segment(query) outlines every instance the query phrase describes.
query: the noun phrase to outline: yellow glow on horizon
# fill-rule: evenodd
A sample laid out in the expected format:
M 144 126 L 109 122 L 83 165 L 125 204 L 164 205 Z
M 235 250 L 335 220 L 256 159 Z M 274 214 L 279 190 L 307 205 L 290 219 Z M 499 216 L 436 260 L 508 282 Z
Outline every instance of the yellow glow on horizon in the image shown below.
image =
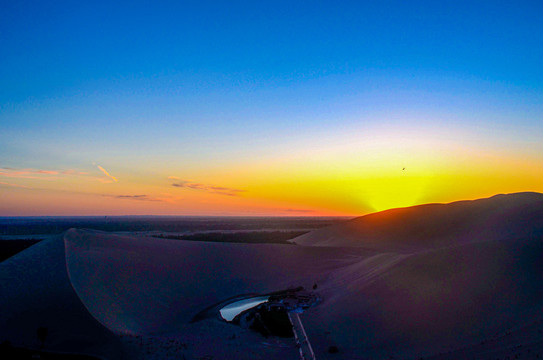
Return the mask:
M 375 211 L 381 211 L 393 208 L 414 206 L 419 203 L 429 179 L 419 177 L 399 176 L 401 177 L 381 178 L 376 178 L 365 181 L 362 186 L 365 190 L 358 196 Z
M 437 135 L 426 134 L 409 137 L 404 133 L 392 136 L 355 134 L 344 141 L 334 139 L 290 149 L 264 158 L 248 158 L 247 162 L 218 164 L 200 169 L 183 167 L 179 164 L 162 164 L 149 171 L 148 167 L 124 167 L 117 164 L 108 164 L 108 170 L 115 174 L 115 178 L 99 168 L 82 168 L 83 172 L 41 169 L 3 170 L 10 185 L 0 185 L 0 196 L 3 200 L 0 210 L 7 214 L 27 215 L 94 214 L 123 215 L 137 214 L 162 215 L 306 215 L 362 215 L 373 212 L 434 202 L 448 202 L 486 197 L 501 193 L 528 191 L 543 192 L 543 166 L 541 157 L 528 158 L 505 150 L 463 145 L 445 141 Z

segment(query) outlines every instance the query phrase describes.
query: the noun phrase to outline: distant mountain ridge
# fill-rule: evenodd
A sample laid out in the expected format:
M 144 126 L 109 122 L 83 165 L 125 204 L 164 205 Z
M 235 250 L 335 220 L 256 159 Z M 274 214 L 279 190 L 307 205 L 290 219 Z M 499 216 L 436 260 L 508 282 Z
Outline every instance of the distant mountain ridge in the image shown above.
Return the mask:
M 292 240 L 295 244 L 311 246 L 330 246 L 365 247 L 378 249 L 399 248 L 408 251 L 420 249 L 453 246 L 472 242 L 536 236 L 543 236 L 543 194 L 532 192 L 501 194 L 483 199 L 455 202 L 447 204 L 428 204 L 405 208 L 392 209 L 359 217 L 338 225 L 313 231 Z

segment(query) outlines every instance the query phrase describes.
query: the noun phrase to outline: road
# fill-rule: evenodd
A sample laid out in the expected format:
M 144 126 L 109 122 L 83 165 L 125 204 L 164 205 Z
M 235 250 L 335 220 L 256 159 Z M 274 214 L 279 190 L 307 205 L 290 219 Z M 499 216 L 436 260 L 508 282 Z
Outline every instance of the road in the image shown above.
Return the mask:
M 290 321 L 292 325 L 296 343 L 299 350 L 301 360 L 316 360 L 314 353 L 306 333 L 298 313 L 290 312 L 288 314 Z

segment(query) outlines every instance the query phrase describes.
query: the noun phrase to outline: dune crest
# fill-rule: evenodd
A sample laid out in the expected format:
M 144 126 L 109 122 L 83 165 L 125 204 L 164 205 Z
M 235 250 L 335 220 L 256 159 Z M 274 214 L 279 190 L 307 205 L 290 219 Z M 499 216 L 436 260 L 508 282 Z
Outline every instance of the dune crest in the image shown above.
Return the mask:
M 382 250 L 390 249 L 409 253 L 427 249 L 459 245 L 472 242 L 500 240 L 515 237 L 537 236 L 543 234 L 543 194 L 530 192 L 496 195 L 490 198 L 468 201 L 460 201 L 447 204 L 429 204 L 388 210 L 359 217 L 338 225 L 310 232 L 292 240 L 295 244 L 309 246 L 334 246 L 363 247 Z

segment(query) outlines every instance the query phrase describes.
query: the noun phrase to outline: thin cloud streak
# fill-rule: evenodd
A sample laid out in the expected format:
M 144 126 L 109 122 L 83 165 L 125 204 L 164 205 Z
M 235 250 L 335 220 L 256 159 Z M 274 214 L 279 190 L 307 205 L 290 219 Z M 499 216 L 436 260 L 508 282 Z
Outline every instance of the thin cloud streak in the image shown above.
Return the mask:
M 290 208 L 282 210 L 286 212 L 299 213 L 311 213 L 315 212 L 314 210 L 306 209 L 295 209 Z
M 104 174 L 115 182 L 118 182 L 117 178 L 108 173 L 108 171 L 107 171 L 102 167 L 100 165 L 96 165 Z
M 171 186 L 179 188 L 185 188 L 205 192 L 215 194 L 235 197 L 240 196 L 241 193 L 246 192 L 246 190 L 237 189 L 233 188 L 203 184 L 201 183 L 197 183 L 181 180 L 181 181 L 171 184 Z M 175 177 L 169 177 L 170 179 Z
M 81 172 L 71 169 L 62 171 L 54 170 L 32 169 L 19 169 L 7 167 L 2 167 L 4 168 L 0 168 L 0 176 L 12 178 L 36 179 L 45 180 L 52 180 L 58 178 L 55 176 L 70 175 L 89 175 L 85 172 Z
M 110 197 L 118 199 L 131 200 L 144 201 L 161 202 L 165 201 L 163 199 L 155 198 L 145 194 L 141 194 L 137 195 L 104 195 L 102 196 Z
M 0 182 L 0 185 L 2 185 L 21 188 L 31 189 L 31 187 L 23 185 L 8 183 L 4 182 Z

